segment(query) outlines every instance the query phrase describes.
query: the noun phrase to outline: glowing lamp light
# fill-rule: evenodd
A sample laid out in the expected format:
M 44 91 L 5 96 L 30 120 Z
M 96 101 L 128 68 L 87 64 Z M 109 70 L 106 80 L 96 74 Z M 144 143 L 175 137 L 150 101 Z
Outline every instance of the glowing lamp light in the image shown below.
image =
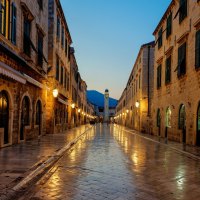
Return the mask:
M 78 109 L 78 113 L 82 112 L 81 111 L 81 109 Z
M 53 95 L 56 99 L 58 96 L 58 89 L 54 89 L 53 91 Z
M 74 110 L 75 107 L 75 104 L 73 104 L 75 103 L 71 104 L 71 106 Z
M 127 108 L 126 112 L 129 113 L 129 110 Z
M 138 101 L 137 100 L 135 104 L 136 108 L 139 108 L 140 105 Z

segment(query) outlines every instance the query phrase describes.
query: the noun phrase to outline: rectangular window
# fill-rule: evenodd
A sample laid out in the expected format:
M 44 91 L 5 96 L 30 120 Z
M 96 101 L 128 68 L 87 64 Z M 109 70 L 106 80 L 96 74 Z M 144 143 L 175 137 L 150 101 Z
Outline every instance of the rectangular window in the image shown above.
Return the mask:
M 139 90 L 140 88 L 140 74 L 139 76 Z
M 63 75 L 64 70 L 62 65 L 61 67 L 61 84 L 63 84 L 63 77 L 64 73 Z
M 38 63 L 38 65 L 42 67 L 43 63 L 43 35 L 39 30 L 38 33 L 38 55 L 37 53 L 38 57 L 37 55 L 38 59 L 37 57 Z
M 40 10 L 43 10 L 43 0 L 38 0 L 38 5 Z
M 158 49 L 162 47 L 162 35 L 163 29 L 161 28 L 158 33 Z
M 57 55 L 56 66 L 56 80 L 59 81 L 59 70 L 60 72 L 59 67 L 59 59 Z
M 64 47 L 64 27 L 62 25 L 62 30 L 61 43 L 62 47 Z
M 67 89 L 67 73 L 65 71 L 65 75 L 64 84 L 65 89 Z
M 179 3 L 179 7 L 180 5 L 179 10 L 180 8 L 179 13 L 179 23 L 181 23 L 187 16 L 187 0 L 180 0 Z
M 67 57 L 68 46 L 68 42 L 66 38 L 65 41 L 65 53 Z
M 57 37 L 59 40 L 60 36 L 60 19 L 57 15 Z
M 10 1 L 8 0 L 0 0 L 0 33 L 6 37 L 8 39 L 9 39 L 10 23 Z
M 199 29 L 196 33 L 196 38 L 195 53 L 195 66 L 196 68 L 200 68 L 200 31 Z
M 178 75 L 177 73 L 178 77 L 179 77 L 185 74 L 186 74 L 186 43 L 182 44 L 178 49 Z
M 165 75 L 165 83 L 167 84 L 171 82 L 171 56 L 170 56 L 166 59 L 166 63 L 164 64 L 166 64 Z
M 31 43 L 30 39 L 31 25 L 31 21 L 26 18 L 24 18 L 24 26 L 23 41 L 23 47 L 24 53 L 30 57 L 31 51 Z
M 166 38 L 167 38 L 171 35 L 172 31 L 172 13 L 170 13 L 170 14 L 167 18 L 167 23 L 166 34 Z
M 12 13 L 11 28 L 11 42 L 16 45 L 16 29 L 17 23 L 16 25 L 17 21 L 17 11 L 16 7 L 14 3 L 12 3 Z
M 66 78 L 67 84 L 67 89 L 69 92 L 69 84 L 70 86 L 69 79 L 69 74 L 67 72 L 67 80 Z
M 159 65 L 157 68 L 157 88 L 158 90 L 161 86 L 161 75 L 162 65 Z

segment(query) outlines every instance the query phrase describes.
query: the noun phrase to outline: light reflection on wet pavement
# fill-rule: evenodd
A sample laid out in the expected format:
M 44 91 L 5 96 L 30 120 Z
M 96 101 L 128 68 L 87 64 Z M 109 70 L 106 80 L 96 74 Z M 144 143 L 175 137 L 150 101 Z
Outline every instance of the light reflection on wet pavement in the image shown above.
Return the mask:
M 200 162 L 189 158 L 161 145 L 132 134 L 126 132 L 118 126 L 97 125 L 94 129 L 90 130 L 74 147 L 71 152 L 66 153 L 58 162 L 50 172 L 46 174 L 38 184 L 21 199 L 38 200 L 57 200 L 61 199 L 78 200 L 85 199 L 90 200 L 111 199 L 122 200 L 131 199 L 145 200 L 164 199 L 168 200 L 175 199 L 180 199 L 193 200 L 200 199 Z

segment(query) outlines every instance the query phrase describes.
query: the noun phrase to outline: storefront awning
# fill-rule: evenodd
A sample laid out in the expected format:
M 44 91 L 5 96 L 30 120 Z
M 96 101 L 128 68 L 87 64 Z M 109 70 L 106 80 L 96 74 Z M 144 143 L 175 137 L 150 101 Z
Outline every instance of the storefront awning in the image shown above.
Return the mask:
M 47 87 L 41 83 L 29 76 L 25 74 L 24 75 L 24 76 L 28 82 L 42 89 L 47 89 Z
M 18 82 L 23 83 L 21 84 L 26 84 L 26 80 L 25 78 L 21 73 L 5 64 L 6 63 L 0 62 L 0 74 L 1 74 L 17 81 Z
M 68 102 L 67 102 L 62 99 L 58 97 L 58 102 L 59 102 L 65 105 L 68 105 Z

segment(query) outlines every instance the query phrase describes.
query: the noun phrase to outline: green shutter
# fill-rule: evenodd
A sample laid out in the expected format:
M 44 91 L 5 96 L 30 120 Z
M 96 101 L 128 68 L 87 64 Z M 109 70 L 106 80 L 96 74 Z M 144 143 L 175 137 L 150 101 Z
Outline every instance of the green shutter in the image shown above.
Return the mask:
M 171 35 L 172 29 L 172 14 L 171 12 L 167 19 L 167 24 L 166 37 L 167 38 Z
M 195 50 L 195 66 L 196 68 L 200 68 L 200 31 L 199 29 L 196 33 L 196 43 L 195 47 L 196 45 Z
M 11 35 L 11 42 L 14 44 L 16 44 L 16 31 L 17 23 L 16 25 L 17 21 L 17 9 L 14 2 L 13 4 L 12 2 L 12 13 L 11 28 L 12 26 Z

